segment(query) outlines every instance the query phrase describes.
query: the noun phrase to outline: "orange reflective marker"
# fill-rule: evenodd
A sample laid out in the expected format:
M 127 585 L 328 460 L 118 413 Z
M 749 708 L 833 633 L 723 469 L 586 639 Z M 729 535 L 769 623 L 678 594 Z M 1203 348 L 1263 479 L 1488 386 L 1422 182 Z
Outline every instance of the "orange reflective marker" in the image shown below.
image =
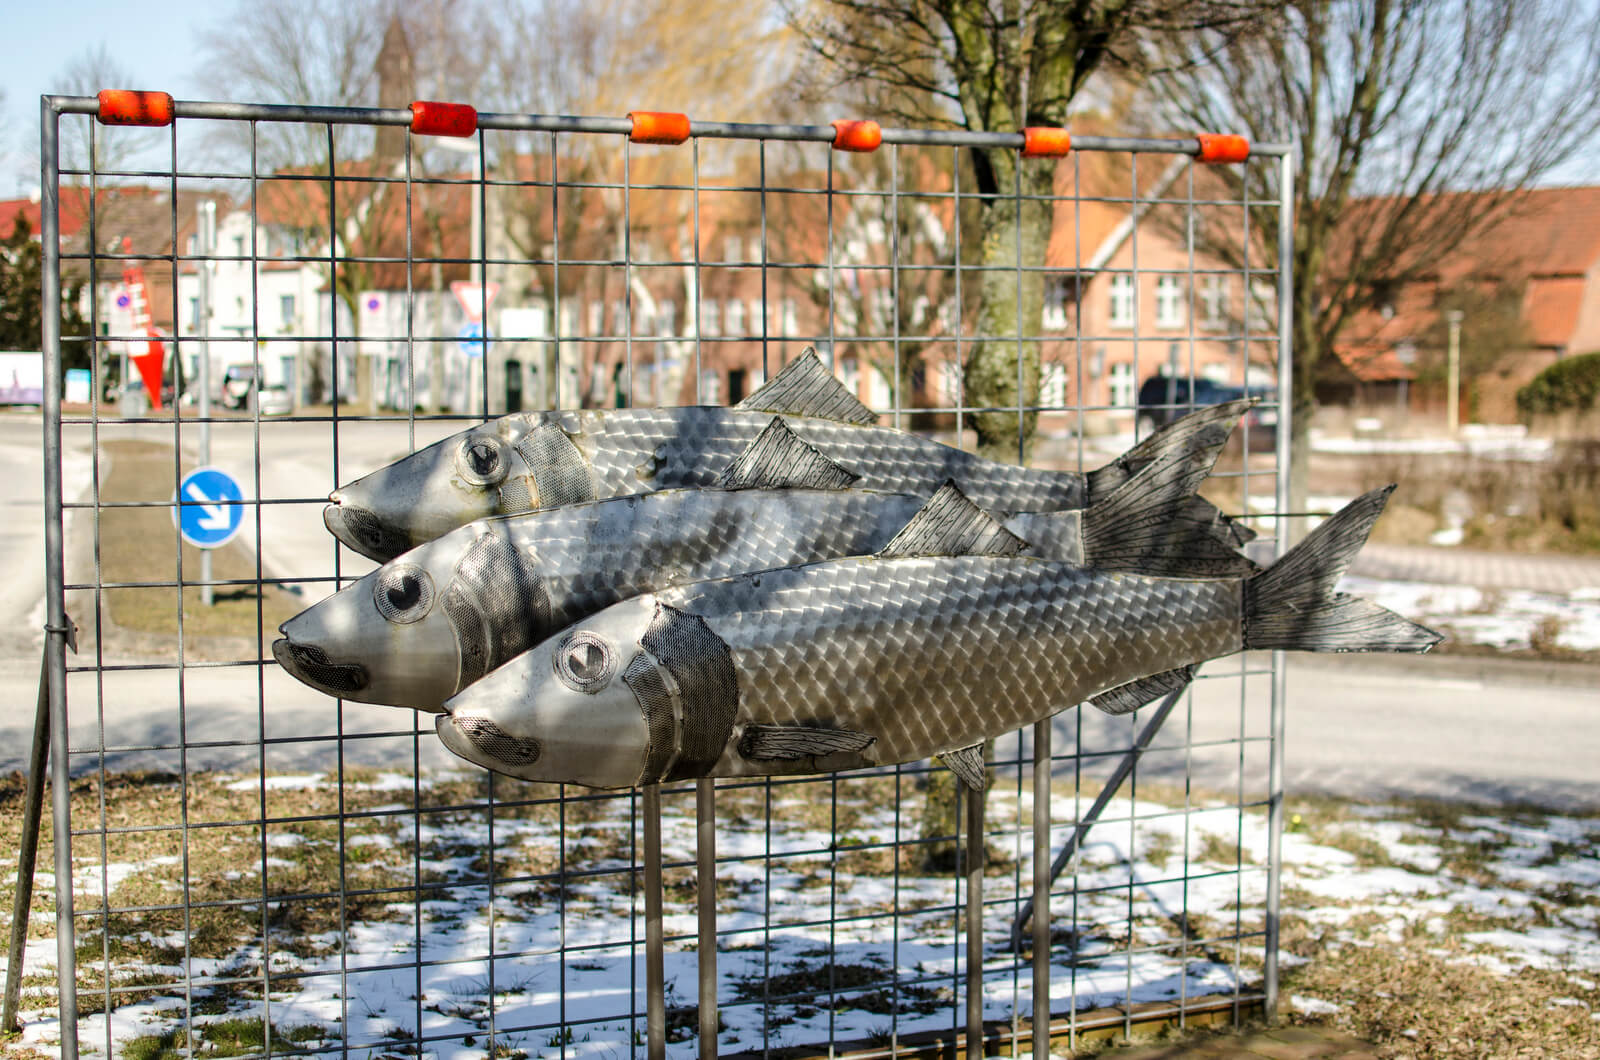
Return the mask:
M 107 125 L 154 126 L 170 125 L 174 116 L 174 101 L 171 95 L 164 92 L 108 89 L 100 91 L 97 96 L 98 104 L 97 121 Z
M 1071 137 L 1068 129 L 1055 127 L 1028 127 L 1023 130 L 1024 142 L 1022 153 L 1023 157 L 1059 157 L 1067 155 L 1071 149 Z
M 1250 145 L 1246 137 L 1234 134 L 1217 134 L 1203 133 L 1196 136 L 1200 147 L 1197 156 L 1199 161 L 1207 163 L 1242 163 L 1250 157 Z
M 433 101 L 415 101 L 410 106 L 412 117 L 410 129 L 415 134 L 460 137 L 471 137 L 477 131 L 477 112 L 471 105 Z
M 831 122 L 837 133 L 831 144 L 835 149 L 854 152 L 870 152 L 876 150 L 882 143 L 882 130 L 876 121 L 842 119 Z
M 675 145 L 685 142 L 690 137 L 690 120 L 685 113 L 632 111 L 627 115 L 633 123 L 629 138 L 631 142 L 650 144 Z

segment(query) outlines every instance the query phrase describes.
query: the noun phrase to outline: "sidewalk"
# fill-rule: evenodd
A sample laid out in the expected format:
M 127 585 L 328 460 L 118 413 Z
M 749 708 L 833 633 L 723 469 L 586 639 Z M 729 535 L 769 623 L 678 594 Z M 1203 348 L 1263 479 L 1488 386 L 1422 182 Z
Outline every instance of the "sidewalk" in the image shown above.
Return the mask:
M 1466 585 L 1479 588 L 1520 589 L 1564 595 L 1578 589 L 1600 589 L 1600 558 L 1552 555 L 1531 555 L 1454 548 L 1394 545 L 1372 542 L 1364 546 L 1351 568 L 1351 574 L 1378 579 Z
M 1258 1029 L 1182 1043 L 1122 1046 L 1097 1054 L 1097 1060 L 1244 1060 L 1376 1060 L 1377 1054 L 1372 1045 L 1329 1028 L 1293 1026 L 1271 1029 Z

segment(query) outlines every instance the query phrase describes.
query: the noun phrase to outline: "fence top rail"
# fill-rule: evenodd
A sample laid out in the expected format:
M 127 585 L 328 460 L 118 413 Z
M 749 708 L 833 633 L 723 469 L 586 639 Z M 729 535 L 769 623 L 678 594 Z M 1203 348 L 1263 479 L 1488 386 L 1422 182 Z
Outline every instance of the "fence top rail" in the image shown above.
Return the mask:
M 413 127 L 415 115 L 412 109 L 266 104 L 214 101 L 173 100 L 170 115 L 177 118 L 404 126 Z M 630 135 L 635 125 L 629 116 L 617 117 L 481 112 L 476 114 L 476 128 L 496 130 Z M 735 139 L 834 143 L 841 133 L 835 125 L 689 121 L 689 137 L 709 139 Z M 883 144 L 1024 149 L 1027 137 L 1021 132 L 980 132 L 950 129 L 884 128 L 880 131 Z M 1196 137 L 1167 138 L 1076 135 L 1071 138 L 1071 149 L 1083 151 L 1158 153 L 1199 156 L 1202 149 Z M 57 113 L 99 114 L 100 102 L 96 96 L 47 95 L 41 98 Z M 1251 143 L 1249 149 L 1251 156 L 1281 156 L 1290 153 L 1289 144 Z

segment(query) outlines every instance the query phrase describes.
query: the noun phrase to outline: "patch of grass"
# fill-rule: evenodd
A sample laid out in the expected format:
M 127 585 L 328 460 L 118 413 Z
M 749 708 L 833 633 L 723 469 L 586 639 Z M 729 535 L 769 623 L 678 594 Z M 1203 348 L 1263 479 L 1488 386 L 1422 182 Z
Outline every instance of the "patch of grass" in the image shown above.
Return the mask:
M 99 512 L 102 575 L 104 582 L 175 582 L 179 576 L 178 536 L 167 507 L 104 507 Z M 185 636 L 256 637 L 258 602 L 261 610 L 261 627 L 268 633 L 304 607 L 298 597 L 275 586 L 247 585 L 216 586 L 213 607 L 202 605 L 198 586 L 182 590 Z M 113 439 L 102 444 L 107 465 L 99 496 L 103 505 L 169 499 L 177 476 L 170 444 Z M 177 635 L 178 590 L 174 587 L 143 586 L 105 591 L 110 620 L 115 626 L 134 632 Z M 213 580 L 256 580 L 257 558 L 241 537 L 211 551 Z M 187 582 L 200 578 L 202 551 L 186 544 L 181 546 L 183 579 Z
M 211 1057 L 233 1057 L 257 1054 L 267 1047 L 266 1024 L 259 1018 L 231 1018 L 195 1024 L 193 1029 L 196 1055 Z M 181 1026 L 161 1033 L 129 1039 L 118 1044 L 118 1055 L 125 1060 L 182 1060 L 190 1056 L 188 1035 Z M 317 1024 L 303 1024 L 284 1027 L 271 1026 L 272 1055 L 302 1055 L 307 1051 L 299 1045 L 337 1037 L 335 1033 Z

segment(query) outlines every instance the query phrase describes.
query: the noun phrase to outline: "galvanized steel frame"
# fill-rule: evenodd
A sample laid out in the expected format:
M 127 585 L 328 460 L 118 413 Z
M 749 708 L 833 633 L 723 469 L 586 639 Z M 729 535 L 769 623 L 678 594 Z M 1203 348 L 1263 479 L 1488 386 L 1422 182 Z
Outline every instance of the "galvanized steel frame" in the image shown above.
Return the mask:
M 66 655 L 71 630 L 66 605 L 64 512 L 74 506 L 91 510 L 97 520 L 102 506 L 98 495 L 98 465 L 95 472 L 96 493 L 91 504 L 70 504 L 63 495 L 63 422 L 88 426 L 95 452 L 99 447 L 99 425 L 115 418 L 103 417 L 99 402 L 98 355 L 95 374 L 95 392 L 89 421 L 65 421 L 61 407 L 62 355 L 58 323 L 62 304 L 60 210 L 62 176 L 86 177 L 90 188 L 91 249 L 86 256 L 90 272 L 91 317 L 99 318 L 99 306 L 94 303 L 96 263 L 120 257 L 101 253 L 93 240 L 95 182 L 103 178 L 165 180 L 175 192 L 180 179 L 210 178 L 249 179 L 252 211 L 252 244 L 244 261 L 254 263 L 260 260 L 255 234 L 255 189 L 272 176 L 259 170 L 254 142 L 256 122 L 293 122 L 325 127 L 330 161 L 328 174 L 330 230 L 337 230 L 335 181 L 403 183 L 406 189 L 406 257 L 397 261 L 408 266 L 406 333 L 408 396 L 415 397 L 415 367 L 411 350 L 419 343 L 434 341 L 413 334 L 410 269 L 419 259 L 412 253 L 411 189 L 413 188 L 412 151 L 408 148 L 404 178 L 334 176 L 339 160 L 332 151 L 335 125 L 411 126 L 412 111 L 350 107 L 271 106 L 179 100 L 172 106 L 176 119 L 224 119 L 252 125 L 249 174 L 180 170 L 175 124 L 171 149 L 171 167 L 117 173 L 98 172 L 92 150 L 87 170 L 70 172 L 61 166 L 60 119 L 65 115 L 96 115 L 98 101 L 91 97 L 41 97 L 42 241 L 45 255 L 42 348 L 47 366 L 44 410 L 45 509 L 46 509 L 46 656 L 44 657 L 50 721 L 53 821 L 56 836 L 73 836 L 69 792 L 73 749 L 69 747 Z M 476 176 L 463 182 L 474 189 L 478 240 L 474 256 L 465 260 L 482 271 L 498 262 L 487 254 L 487 189 L 497 185 L 486 168 L 485 130 L 549 133 L 551 216 L 557 216 L 563 187 L 621 190 L 623 200 L 623 258 L 605 260 L 562 259 L 559 223 L 551 222 L 554 243 L 550 263 L 557 276 L 551 309 L 553 341 L 559 351 L 562 342 L 618 339 L 610 335 L 562 335 L 559 272 L 563 264 L 621 266 L 631 278 L 634 269 L 630 194 L 642 188 L 675 188 L 693 195 L 694 260 L 680 263 L 694 269 L 696 301 L 703 295 L 700 277 L 703 270 L 717 267 L 700 261 L 700 199 L 708 189 L 702 189 L 699 141 L 715 139 L 755 141 L 759 155 L 759 182 L 755 186 L 721 185 L 715 191 L 746 191 L 760 193 L 761 261 L 739 263 L 741 266 L 760 266 L 762 292 L 761 339 L 765 372 L 772 304 L 768 300 L 768 270 L 792 264 L 769 261 L 767 193 L 777 191 L 817 194 L 819 190 L 782 187 L 768 182 L 767 142 L 834 142 L 837 132 L 833 126 L 691 122 L 689 151 L 693 152 L 693 183 L 687 186 L 633 184 L 628 163 L 627 140 L 623 140 L 623 179 L 621 185 L 601 182 L 567 184 L 558 176 L 558 138 L 571 135 L 627 136 L 633 128 L 630 119 L 527 114 L 478 114 Z M 1013 1002 L 1009 1029 L 984 1027 L 981 1002 L 981 983 L 984 980 L 982 927 L 984 911 L 982 861 L 989 833 L 981 796 L 964 800 L 968 806 L 966 839 L 969 854 L 965 876 L 968 925 L 965 990 L 952 989 L 952 1032 L 964 1021 L 968 1056 L 980 1055 L 1002 1038 L 1015 1056 L 1022 1041 L 1032 1037 L 1032 1052 L 1039 1060 L 1048 1055 L 1051 1034 L 1034 1034 L 1031 1027 L 1025 1031 L 1016 987 L 1020 964 L 1012 962 Z M 1293 152 L 1284 145 L 1253 145 L 1254 155 L 1277 167 L 1278 262 L 1275 281 L 1279 298 L 1275 338 L 1250 334 L 1248 309 L 1240 338 L 1244 343 L 1244 362 L 1248 364 L 1250 343 L 1276 342 L 1278 426 L 1275 452 L 1274 501 L 1278 513 L 1288 512 L 1289 445 L 1291 436 L 1291 299 Z M 1278 922 L 1280 913 L 1281 835 L 1283 825 L 1282 757 L 1287 682 L 1281 653 L 1274 653 L 1270 669 L 1270 735 L 1268 741 L 1268 797 L 1266 798 L 1270 850 L 1266 878 L 1265 930 L 1260 933 L 1264 970 L 1261 996 L 1247 996 L 1236 986 L 1231 1000 L 1235 1020 L 1242 1006 L 1256 999 L 1275 1012 L 1278 1001 Z M 635 878 L 643 870 L 647 1000 L 645 1049 L 653 1057 L 665 1052 L 665 992 L 663 970 L 662 860 L 661 858 L 661 791 L 656 785 L 628 800 L 630 822 L 642 819 L 643 858 L 636 848 L 632 867 L 622 878 Z M 1051 755 L 1051 726 L 1045 722 L 1038 723 L 1033 734 L 1029 763 L 1020 759 L 1007 765 L 1015 770 L 1020 803 L 1024 765 L 1032 762 L 1034 806 L 1032 826 L 1033 887 L 1040 915 L 1033 916 L 1032 1006 L 1049 1008 L 1051 875 L 1049 870 L 1051 771 L 1065 765 L 1063 756 Z M 918 193 L 901 189 L 898 145 L 952 148 L 952 189 L 945 197 L 953 203 L 955 260 L 960 261 L 962 199 L 978 193 L 962 190 L 960 148 L 980 147 L 1022 149 L 1022 133 L 970 133 L 950 130 L 883 129 L 882 143 L 891 151 L 891 186 L 887 193 L 897 209 L 901 196 Z M 77 1057 L 77 1002 L 76 918 L 73 906 L 72 846 L 70 842 L 55 843 L 58 1008 L 62 1026 L 62 1057 Z M 715 887 L 699 886 L 700 1055 L 715 1056 L 718 1012 L 716 965 L 717 938 L 742 934 L 751 929 L 718 932 Z M 1138 210 L 1142 204 L 1139 197 L 1138 160 L 1142 155 L 1195 156 L 1194 141 L 1089 136 L 1074 137 L 1074 152 L 1127 152 L 1133 171 L 1132 192 L 1124 202 L 1134 214 L 1132 275 L 1138 276 Z M 698 878 L 703 881 L 715 877 L 716 863 L 743 860 L 732 856 L 719 859 L 715 851 L 716 830 L 714 827 L 717 784 L 703 780 L 696 785 Z M 837 329 L 832 300 L 836 289 L 834 202 L 846 196 L 886 194 L 882 191 L 836 187 L 833 154 L 828 154 L 827 186 L 819 192 L 827 197 L 827 260 L 829 299 L 827 327 L 830 352 Z M 340 415 L 337 370 L 338 311 L 332 312 L 329 339 L 334 349 L 333 461 L 337 470 L 339 422 L 358 422 L 365 419 L 393 420 L 393 417 Z M 1021 380 L 1021 349 L 1025 341 L 1039 340 L 1043 335 L 985 336 L 967 330 L 963 321 L 947 341 L 953 342 L 959 364 L 963 345 L 990 339 L 1014 339 L 1018 344 L 1019 384 Z M 1194 210 L 1215 204 L 1195 199 L 1193 164 L 1190 167 L 1188 197 L 1172 200 L 1190 211 L 1189 279 L 1197 276 L 1193 235 Z M 1136 785 L 1138 758 L 1166 714 L 1160 714 L 1143 735 L 1124 749 L 1123 775 L 1131 774 Z M 631 283 L 623 286 L 625 334 L 620 337 L 628 352 L 629 390 L 632 392 L 632 344 L 634 339 Z M 494 778 L 490 777 L 486 807 L 492 848 L 489 851 L 489 916 L 493 922 L 494 875 L 492 840 L 496 802 Z M 895 226 L 890 271 L 893 298 L 897 306 L 900 296 L 901 270 L 917 267 L 901 262 L 898 225 Z M 1050 1033 L 1066 1033 L 1071 1039 L 1083 1027 L 1076 1004 L 1076 978 L 1074 977 L 1074 1009 L 1064 1016 L 1053 1018 Z M 1240 777 L 1237 801 L 1241 823 L 1248 804 L 1244 796 L 1244 669 L 1241 666 Z M 774 855 L 772 853 L 772 782 L 765 783 L 767 852 L 764 872 L 770 885 Z M 265 734 L 256 743 L 263 781 L 259 822 L 263 826 L 263 858 L 267 820 L 264 780 L 268 766 Z M 859 339 L 879 339 L 893 344 L 897 379 L 900 378 L 900 315 L 894 311 L 892 335 L 855 335 Z M 176 193 L 172 199 L 174 318 L 176 319 L 177 264 L 195 257 L 178 253 Z M 924 1046 L 901 1040 L 896 1025 L 891 1025 L 886 1055 L 919 1052 Z M 896 792 L 896 894 L 899 884 L 899 796 L 902 776 L 910 776 L 918 771 L 898 768 L 893 771 Z M 183 671 L 194 664 L 182 657 L 182 607 L 179 607 L 179 731 L 183 729 Z M 255 497 L 260 498 L 261 415 L 255 415 Z M 495 1035 L 493 927 L 489 953 L 490 1037 Z M 266 712 L 262 669 L 270 660 L 241 660 L 239 665 L 257 665 L 258 712 Z M 97 829 L 86 829 L 76 834 L 99 838 L 103 850 L 109 833 L 103 800 Z M 693 338 L 697 393 L 701 385 L 700 315 L 696 312 L 696 332 Z M 957 418 L 958 438 L 964 416 L 983 410 L 970 407 L 963 392 L 951 408 Z M 1080 824 L 1072 831 L 1074 844 L 1097 821 L 1083 816 L 1075 795 L 1075 817 Z M 104 582 L 96 558 L 95 583 L 73 588 L 94 590 L 98 610 L 101 592 L 117 586 Z M 1215 941 L 1233 943 L 1237 959 L 1247 936 L 1236 917 L 1233 934 Z M 1180 1022 L 1187 1013 L 1203 1011 L 1205 1003 L 1192 1003 L 1186 992 L 1174 1009 Z M 98 684 L 107 670 L 97 642 L 94 665 L 75 668 L 92 674 Z M 1023 263 L 1019 238 L 1015 270 L 1060 272 L 1044 263 Z M 565 809 L 569 802 L 584 801 L 585 795 L 561 795 L 563 871 L 565 873 Z M 1195 284 L 1189 284 L 1188 339 L 1193 357 Z M 1069 757 L 1075 775 L 1080 774 L 1087 756 L 1078 741 Z M 176 748 L 185 785 L 188 783 L 188 745 L 182 738 Z M 418 418 L 414 400 L 408 400 L 408 439 L 414 445 Z M 1077 929 L 1077 879 L 1055 895 L 1073 897 L 1072 926 Z M 342 909 L 350 891 L 342 867 L 336 897 L 341 906 L 341 924 L 346 923 Z M 830 884 L 829 953 L 832 949 L 837 880 Z M 1083 341 L 1094 336 L 1075 335 L 1078 379 L 1083 379 Z M 171 415 L 174 449 L 182 450 L 181 416 Z M 883 410 L 898 424 L 905 407 L 897 388 L 893 408 Z M 565 1016 L 565 992 L 556 1029 L 559 1041 L 572 1025 Z M 979 267 L 958 266 L 954 270 L 958 319 L 962 274 Z M 186 1017 L 193 1017 L 193 980 L 185 978 Z M 836 815 L 839 777 L 803 782 L 829 784 Z M 337 754 L 343 776 L 344 724 L 341 706 Z M 325 259 L 331 267 L 341 261 L 392 258 L 348 259 L 330 246 Z M 1244 202 L 1244 244 L 1248 255 L 1250 206 L 1248 198 Z M 769 919 L 760 929 L 763 939 L 771 940 L 771 891 L 767 891 Z M 415 967 L 418 993 L 422 992 L 422 954 L 420 942 Z M 180 549 L 177 583 L 147 583 L 174 585 L 179 589 L 194 582 L 184 579 Z M 185 860 L 184 924 L 189 922 L 188 868 Z M 252 309 L 253 339 L 261 336 L 258 304 Z M 113 1005 L 108 961 L 104 1001 L 108 1010 Z M 186 852 L 189 826 L 186 797 L 181 825 Z M 564 917 L 561 943 L 563 990 L 567 944 Z M 264 932 L 268 893 L 263 871 L 261 904 Z M 101 777 L 105 778 L 104 747 L 84 749 L 85 754 L 99 753 Z M 421 1030 L 421 1003 L 418 1002 L 417 1049 L 427 1045 Z M 1134 335 L 1134 380 L 1137 383 L 1138 332 L 1136 313 Z M 1247 306 L 1251 295 L 1249 261 L 1243 271 Z M 965 1020 L 958 1013 L 956 997 L 964 993 L 967 1001 Z M 344 828 L 343 787 L 341 782 L 339 825 L 342 844 Z M 487 370 L 480 379 L 485 410 L 488 406 Z M 262 503 L 253 501 L 259 541 Z M 1191 877 L 1186 846 L 1183 878 L 1185 889 Z M 896 966 L 891 987 L 897 996 L 902 981 Z M 413 824 L 420 820 L 420 803 L 414 791 Z M 1074 267 L 1081 271 L 1083 247 L 1076 247 Z M 1130 1029 L 1135 1016 L 1130 1005 L 1122 1018 Z M 1071 411 L 1082 412 L 1088 408 L 1080 395 Z M 347 1037 L 338 1050 L 343 1054 L 355 1047 Z M 421 869 L 416 879 L 416 901 L 421 902 Z M 99 915 L 110 916 L 109 891 Z M 1127 884 L 1130 915 L 1133 901 L 1133 879 Z M 257 555 L 256 583 L 262 582 L 261 560 Z M 1081 310 L 1083 291 L 1080 285 L 1074 294 Z M 631 948 L 638 947 L 637 928 L 632 931 Z M 91 343 L 115 341 L 115 337 L 92 338 Z M 959 922 L 959 896 L 951 914 Z M 1136 814 L 1129 813 L 1131 841 Z M 1021 196 L 1020 169 L 1014 195 Z M 1127 963 L 1131 999 L 1132 963 Z M 1016 887 L 1019 912 L 1023 887 Z M 636 1020 L 640 1014 L 635 1006 L 628 1019 Z M 1078 446 L 1081 467 L 1083 443 L 1080 435 Z M 764 1051 L 772 1046 L 764 1031 Z M 1023 438 L 1019 415 L 1019 453 Z M 816 261 L 800 267 L 822 268 Z M 764 989 L 761 1005 L 771 1000 Z M 837 874 L 837 850 L 831 856 Z M 1131 933 L 1127 953 L 1134 954 Z M 1242 861 L 1236 870 L 1240 876 L 1245 872 Z M 410 731 L 414 747 L 419 733 Z M 1187 755 L 1193 744 L 1181 744 Z M 340 578 L 336 559 L 334 581 Z M 899 933 L 895 933 L 895 948 L 898 953 Z M 177 455 L 174 456 L 174 473 L 178 472 Z M 637 983 L 629 995 L 637 998 Z M 113 1046 L 107 1029 L 107 1049 Z M 341 954 L 341 982 L 345 973 Z M 192 1019 L 185 1022 L 193 1034 Z M 834 1043 L 826 1043 L 831 1056 Z M 1077 165 L 1075 156 L 1066 164 Z

